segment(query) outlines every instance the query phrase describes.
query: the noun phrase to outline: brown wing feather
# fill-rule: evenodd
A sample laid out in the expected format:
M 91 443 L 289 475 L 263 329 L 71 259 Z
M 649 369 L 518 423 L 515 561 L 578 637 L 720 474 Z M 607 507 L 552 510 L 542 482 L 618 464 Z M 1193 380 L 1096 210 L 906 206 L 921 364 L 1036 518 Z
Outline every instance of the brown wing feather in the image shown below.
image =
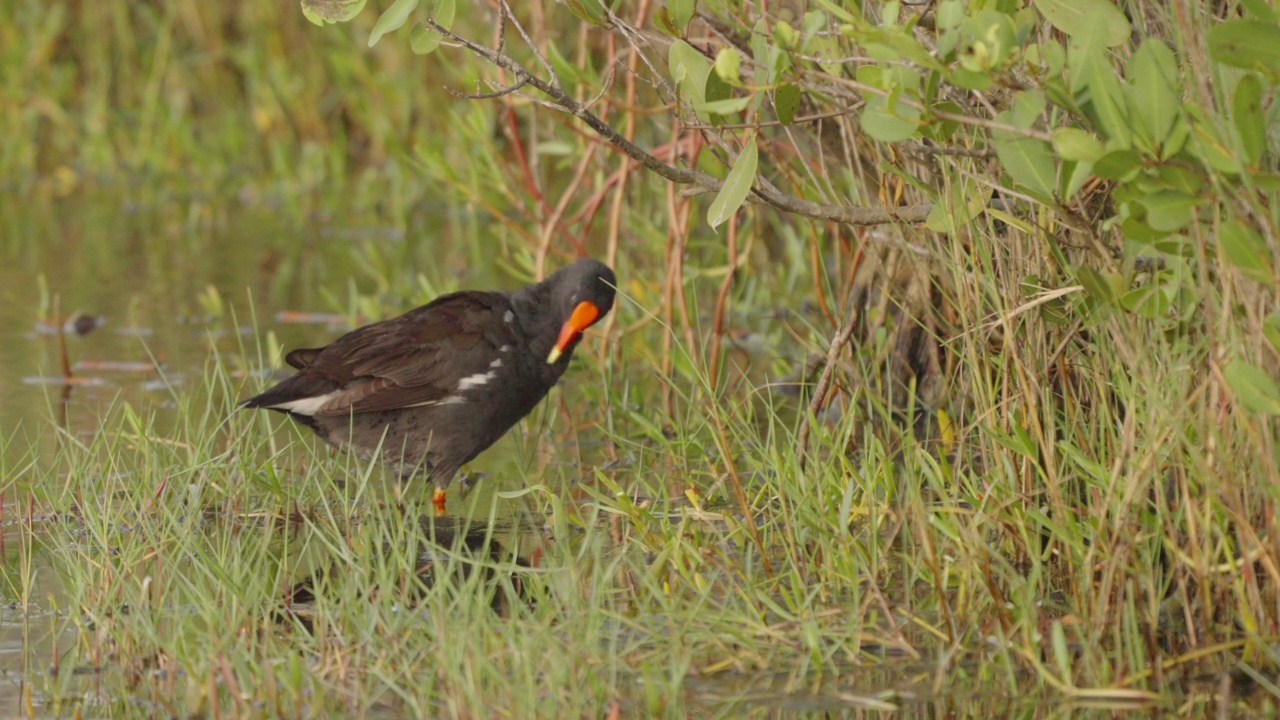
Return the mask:
M 306 368 L 311 365 L 323 350 L 323 348 L 300 348 L 292 351 L 287 354 L 284 361 L 293 368 L 301 370 Z
M 500 346 L 515 343 L 511 328 L 501 319 L 508 306 L 505 297 L 497 293 L 468 292 L 446 296 L 399 317 L 359 329 L 340 338 L 314 358 L 307 370 L 325 374 L 342 388 L 316 414 L 331 416 L 391 410 L 441 401 L 455 393 L 460 379 L 487 371 Z

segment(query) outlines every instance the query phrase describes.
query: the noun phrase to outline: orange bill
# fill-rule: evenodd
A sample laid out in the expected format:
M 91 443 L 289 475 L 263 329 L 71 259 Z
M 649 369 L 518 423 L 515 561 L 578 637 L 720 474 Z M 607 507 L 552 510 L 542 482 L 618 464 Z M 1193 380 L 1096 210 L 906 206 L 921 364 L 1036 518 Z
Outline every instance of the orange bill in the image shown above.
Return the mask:
M 446 491 L 441 489 L 437 488 L 433 495 L 433 504 L 436 516 L 441 517 L 445 516 L 446 495 Z
M 600 310 L 595 304 L 589 301 L 581 301 L 574 310 L 569 319 L 562 327 L 556 343 L 547 358 L 547 364 L 553 364 L 558 360 L 571 342 L 599 318 Z

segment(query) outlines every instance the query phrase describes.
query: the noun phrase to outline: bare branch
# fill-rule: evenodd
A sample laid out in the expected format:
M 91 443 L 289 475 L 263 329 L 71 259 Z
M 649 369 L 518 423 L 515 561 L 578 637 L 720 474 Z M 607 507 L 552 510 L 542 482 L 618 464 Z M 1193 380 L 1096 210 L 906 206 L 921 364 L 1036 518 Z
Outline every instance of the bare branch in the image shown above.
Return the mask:
M 646 168 L 673 183 L 699 186 L 710 191 L 718 191 L 724 185 L 721 180 L 699 170 L 668 165 L 629 141 L 611 126 L 565 92 L 558 84 L 534 76 L 521 64 L 509 56 L 457 35 L 430 19 L 425 23 L 434 31 L 469 50 L 494 65 L 512 73 L 524 84 L 534 87 L 548 97 L 552 105 L 578 118 L 613 146 Z M 870 208 L 818 203 L 783 193 L 763 178 L 758 178 L 758 186 L 752 190 L 762 201 L 780 210 L 817 219 L 852 225 L 873 225 L 899 222 L 916 223 L 925 221 L 931 209 L 931 205 L 881 208 Z
M 517 91 L 529 82 L 526 76 L 512 86 L 488 93 L 468 94 L 445 86 L 445 90 L 454 96 L 463 99 L 477 100 L 498 98 L 512 93 Z

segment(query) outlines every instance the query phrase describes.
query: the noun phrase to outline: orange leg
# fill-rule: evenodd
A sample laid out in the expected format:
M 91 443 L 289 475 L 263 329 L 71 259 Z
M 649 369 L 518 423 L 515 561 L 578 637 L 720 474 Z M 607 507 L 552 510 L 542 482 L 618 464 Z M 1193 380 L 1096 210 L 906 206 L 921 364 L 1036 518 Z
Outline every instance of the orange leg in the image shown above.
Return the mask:
M 438 488 L 435 489 L 432 502 L 437 516 L 442 518 L 445 514 L 446 498 L 446 490 Z

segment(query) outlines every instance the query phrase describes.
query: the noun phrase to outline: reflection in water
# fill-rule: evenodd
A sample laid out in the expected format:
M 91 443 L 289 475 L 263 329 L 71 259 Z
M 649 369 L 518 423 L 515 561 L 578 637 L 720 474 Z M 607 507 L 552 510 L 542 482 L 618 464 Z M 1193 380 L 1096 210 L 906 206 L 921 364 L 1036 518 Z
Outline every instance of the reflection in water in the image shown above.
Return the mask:
M 475 579 L 476 572 L 490 594 L 490 606 L 494 612 L 505 615 L 513 602 L 526 602 L 523 580 L 517 569 L 531 567 L 526 559 L 512 555 L 511 550 L 495 539 L 495 531 L 510 529 L 507 523 L 472 523 L 463 519 L 422 515 L 417 525 L 419 532 L 410 540 L 414 545 L 412 552 L 417 559 L 417 567 L 413 578 L 395 578 L 397 586 L 413 588 L 412 598 L 419 600 L 440 582 L 464 583 Z M 344 569 L 335 563 L 314 572 L 290 588 L 281 615 L 298 621 L 308 632 L 314 631 L 311 607 L 316 600 Z M 368 587 L 365 597 L 374 597 L 379 591 L 378 587 Z M 383 547 L 387 553 L 400 551 L 389 547 Z

